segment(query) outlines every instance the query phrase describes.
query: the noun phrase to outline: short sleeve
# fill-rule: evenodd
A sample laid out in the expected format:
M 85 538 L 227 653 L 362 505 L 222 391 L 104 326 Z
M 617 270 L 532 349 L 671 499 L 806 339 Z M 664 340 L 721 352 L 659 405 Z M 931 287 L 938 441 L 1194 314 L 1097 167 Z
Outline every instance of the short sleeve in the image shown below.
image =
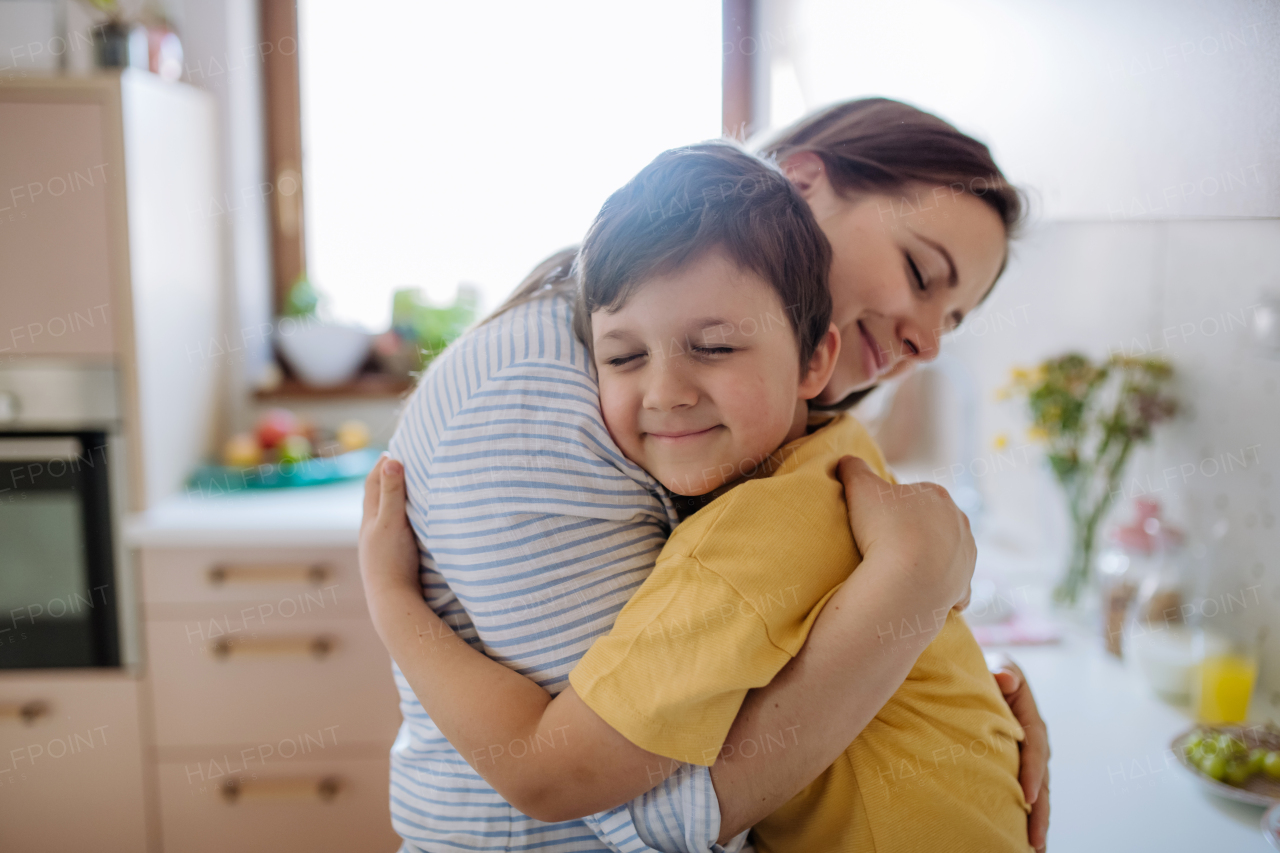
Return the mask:
M 663 557 L 648 580 L 623 608 L 610 634 L 596 641 L 569 676 L 581 699 L 624 737 L 644 749 L 680 761 L 707 766 L 713 764 L 748 689 L 765 686 L 792 656 L 771 641 L 767 626 L 753 605 L 722 577 L 688 556 Z

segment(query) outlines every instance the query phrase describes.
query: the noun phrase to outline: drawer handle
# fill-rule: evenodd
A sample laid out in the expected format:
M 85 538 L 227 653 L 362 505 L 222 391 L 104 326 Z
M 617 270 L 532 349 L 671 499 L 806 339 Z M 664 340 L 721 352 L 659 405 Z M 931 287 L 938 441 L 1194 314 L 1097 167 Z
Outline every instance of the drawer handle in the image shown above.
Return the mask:
M 224 800 L 230 804 L 250 800 L 277 800 L 282 799 L 293 800 L 314 798 L 326 802 L 333 800 L 343 788 L 338 777 L 328 776 L 318 779 L 296 778 L 253 779 L 230 779 L 223 783 L 220 790 Z
M 307 583 L 318 586 L 324 583 L 332 574 L 328 566 L 320 564 L 294 563 L 290 564 L 252 563 L 237 564 L 223 563 L 214 566 L 208 570 L 207 576 L 209 584 L 216 587 L 234 583 Z
M 33 700 L 19 704 L 0 704 L 0 720 L 20 721 L 26 725 L 33 725 L 40 717 L 48 715 L 50 711 L 49 704 L 41 700 Z
M 217 660 L 227 660 L 233 657 L 284 656 L 313 656 L 321 660 L 332 652 L 336 644 L 335 638 L 323 635 L 313 637 L 299 636 L 270 637 L 246 639 L 234 642 L 224 639 L 217 640 L 210 645 L 210 651 Z

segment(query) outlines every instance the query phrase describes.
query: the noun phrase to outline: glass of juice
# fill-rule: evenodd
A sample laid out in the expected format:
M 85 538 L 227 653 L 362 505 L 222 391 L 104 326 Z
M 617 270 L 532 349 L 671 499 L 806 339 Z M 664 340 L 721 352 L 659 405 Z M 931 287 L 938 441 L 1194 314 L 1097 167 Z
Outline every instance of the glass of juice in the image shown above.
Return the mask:
M 1260 645 L 1258 638 L 1231 637 L 1206 630 L 1199 630 L 1194 639 L 1195 669 L 1192 680 L 1192 707 L 1199 722 L 1207 724 L 1227 724 L 1243 722 L 1247 717 L 1251 698 L 1257 677 Z

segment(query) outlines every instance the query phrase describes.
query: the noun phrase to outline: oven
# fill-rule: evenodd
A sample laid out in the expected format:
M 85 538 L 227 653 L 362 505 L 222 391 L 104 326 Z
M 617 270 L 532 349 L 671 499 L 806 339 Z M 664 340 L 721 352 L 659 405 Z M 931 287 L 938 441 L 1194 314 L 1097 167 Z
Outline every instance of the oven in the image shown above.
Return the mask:
M 0 669 L 48 669 L 122 666 L 119 604 L 124 597 L 117 581 L 121 553 L 116 522 L 120 475 L 115 462 L 120 456 L 113 373 L 109 368 L 27 364 L 18 369 L 0 369 Z

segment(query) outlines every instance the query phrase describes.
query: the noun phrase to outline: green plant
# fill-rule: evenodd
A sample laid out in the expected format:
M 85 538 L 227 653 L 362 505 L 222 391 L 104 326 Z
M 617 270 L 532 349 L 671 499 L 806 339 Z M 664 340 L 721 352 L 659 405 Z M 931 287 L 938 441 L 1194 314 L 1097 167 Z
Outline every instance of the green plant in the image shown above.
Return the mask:
M 412 342 L 417 349 L 421 366 L 427 364 L 470 326 L 475 319 L 479 305 L 479 295 L 475 288 L 464 284 L 460 285 L 453 304 L 446 306 L 432 306 L 418 289 L 399 289 L 393 294 L 392 328 L 402 339 Z
M 1150 442 L 1155 425 L 1172 417 L 1178 410 L 1177 400 L 1166 391 L 1174 373 L 1170 364 L 1160 359 L 1140 359 L 1115 355 L 1097 365 L 1080 353 L 1070 353 L 1045 361 L 1030 372 L 1016 367 L 1004 396 L 1019 396 L 1025 398 L 1032 423 L 1030 435 L 1046 445 L 1046 456 L 1055 477 L 1065 491 L 1073 529 L 1072 552 L 1064 578 L 1054 591 L 1055 600 L 1074 605 L 1089 577 L 1100 524 L 1114 498 L 1134 445 Z
M 287 295 L 281 312 L 282 316 L 298 318 L 314 316 L 320 301 L 320 294 L 303 273 L 292 285 Z

